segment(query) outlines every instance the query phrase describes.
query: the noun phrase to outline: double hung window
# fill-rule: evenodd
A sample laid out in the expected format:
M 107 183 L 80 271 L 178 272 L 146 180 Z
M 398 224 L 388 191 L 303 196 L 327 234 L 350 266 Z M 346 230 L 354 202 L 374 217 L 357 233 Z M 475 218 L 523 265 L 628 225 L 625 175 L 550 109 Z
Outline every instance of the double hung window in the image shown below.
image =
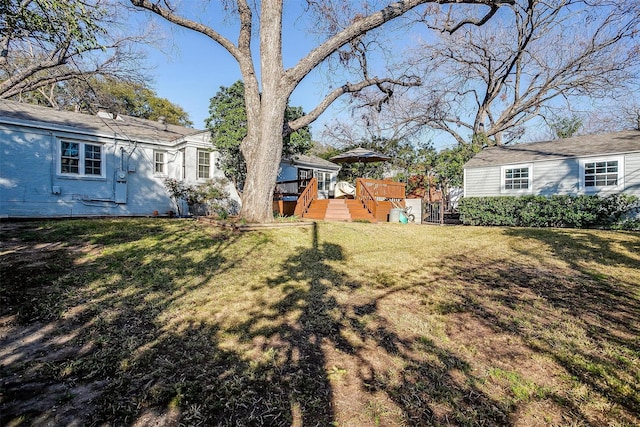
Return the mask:
M 581 184 L 585 191 L 590 192 L 594 192 L 614 190 L 619 190 L 624 188 L 624 158 L 620 156 L 614 157 L 592 159 L 588 159 L 580 161 Z
M 608 161 L 585 162 L 584 167 L 584 183 L 585 187 L 594 187 L 617 186 L 618 182 L 618 160 L 610 160 Z
M 211 153 L 207 151 L 198 150 L 198 178 L 207 179 L 211 177 L 210 173 L 211 171 Z
M 532 165 L 511 165 L 501 167 L 501 181 L 502 191 L 506 193 L 527 193 L 532 191 Z
M 104 160 L 104 151 L 102 145 L 83 143 L 72 141 L 61 141 L 60 146 L 59 169 L 60 175 L 98 177 L 105 175 L 103 170 Z
M 166 169 L 165 161 L 166 163 L 166 152 L 162 151 L 154 151 L 154 172 L 157 174 L 165 174 L 166 172 L 165 167 Z

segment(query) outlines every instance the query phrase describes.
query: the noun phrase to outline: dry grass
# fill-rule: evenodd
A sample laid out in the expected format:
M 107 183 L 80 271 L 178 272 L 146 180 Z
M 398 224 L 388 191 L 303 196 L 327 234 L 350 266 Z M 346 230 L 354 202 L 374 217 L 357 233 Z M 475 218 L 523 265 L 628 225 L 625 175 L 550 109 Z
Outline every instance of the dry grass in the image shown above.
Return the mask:
M 640 234 L 581 230 L 405 226 L 393 224 L 331 224 L 236 234 L 190 221 L 158 220 L 105 220 L 2 224 L 0 306 L 0 425 L 299 425 L 310 426 L 499 425 L 597 425 L 630 426 L 640 424 Z

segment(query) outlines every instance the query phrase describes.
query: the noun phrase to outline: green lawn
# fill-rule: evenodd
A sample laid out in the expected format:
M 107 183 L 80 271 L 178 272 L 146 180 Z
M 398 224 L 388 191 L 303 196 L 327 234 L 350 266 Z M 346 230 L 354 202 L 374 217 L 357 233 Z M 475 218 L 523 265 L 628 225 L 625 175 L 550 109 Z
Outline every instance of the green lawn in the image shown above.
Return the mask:
M 418 226 L 396 224 L 320 223 L 315 226 L 237 233 L 189 220 L 126 219 L 3 223 L 0 251 L 0 425 L 240 425 L 355 426 L 478 425 L 595 425 L 632 426 L 640 423 L 640 233 L 588 230 Z

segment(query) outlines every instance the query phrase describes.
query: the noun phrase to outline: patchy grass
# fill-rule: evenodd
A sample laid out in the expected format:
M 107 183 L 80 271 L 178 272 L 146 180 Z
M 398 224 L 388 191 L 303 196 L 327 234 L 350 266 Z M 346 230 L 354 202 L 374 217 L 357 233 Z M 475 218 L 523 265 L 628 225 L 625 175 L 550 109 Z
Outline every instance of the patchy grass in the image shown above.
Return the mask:
M 640 239 L 638 233 L 582 230 L 404 226 L 399 224 L 329 224 L 238 233 L 187 220 L 144 219 L 3 223 L 0 250 L 0 425 L 297 425 L 314 426 L 495 425 L 601 425 L 630 426 L 640 424 Z

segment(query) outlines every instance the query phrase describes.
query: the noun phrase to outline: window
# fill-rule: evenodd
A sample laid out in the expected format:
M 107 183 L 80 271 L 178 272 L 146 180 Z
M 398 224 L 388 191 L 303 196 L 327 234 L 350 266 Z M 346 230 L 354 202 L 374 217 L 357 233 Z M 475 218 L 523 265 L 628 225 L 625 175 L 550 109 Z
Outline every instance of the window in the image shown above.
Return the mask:
M 585 187 L 617 186 L 618 182 L 618 160 L 611 160 L 613 161 L 591 162 L 585 163 L 584 170 L 584 179 Z
M 198 178 L 203 178 L 207 179 L 210 178 L 210 152 L 198 150 Z
M 62 142 L 61 165 L 61 173 L 79 174 L 79 145 L 81 144 L 76 143 L 66 142 Z
M 187 150 L 184 149 L 180 150 L 181 156 L 181 163 L 182 179 L 186 179 L 186 151 Z
M 609 157 L 611 158 L 593 159 L 589 159 L 581 161 L 581 184 L 585 190 L 594 192 L 612 190 L 618 190 L 624 186 L 624 172 L 623 174 L 624 161 L 624 157 Z
M 505 190 L 529 189 L 529 168 L 513 168 L 511 169 L 505 169 Z
M 166 153 L 163 151 L 154 151 L 154 172 L 158 174 L 164 174 L 165 172 L 165 161 Z
M 318 190 L 321 191 L 327 191 L 330 189 L 331 177 L 330 173 L 326 172 L 316 171 L 315 174 L 316 177 L 318 182 Z
M 101 147 L 94 145 L 85 145 L 85 175 L 101 175 L 101 167 L 102 163 L 101 156 Z
M 532 169 L 531 165 L 510 165 L 501 167 L 501 177 L 502 191 L 508 193 L 515 193 L 532 192 L 532 175 L 531 171 Z
M 59 172 L 66 175 L 89 176 L 103 176 L 103 172 L 102 168 L 103 162 L 103 149 L 101 145 L 86 144 L 77 142 L 65 141 L 61 141 L 60 152 L 60 164 Z

